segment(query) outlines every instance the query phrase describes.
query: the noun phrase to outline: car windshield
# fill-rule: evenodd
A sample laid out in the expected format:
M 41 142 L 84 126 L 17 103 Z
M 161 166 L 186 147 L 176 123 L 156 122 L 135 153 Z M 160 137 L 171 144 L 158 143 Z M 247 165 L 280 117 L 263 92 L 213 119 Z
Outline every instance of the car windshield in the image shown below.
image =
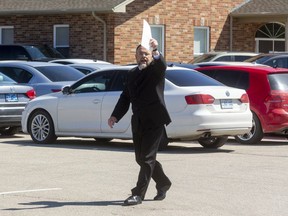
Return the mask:
M 28 51 L 30 54 L 33 60 L 34 59 L 40 59 L 47 58 L 47 56 L 46 56 L 39 50 L 40 49 L 34 46 L 25 46 L 25 47 Z
M 193 60 L 192 60 L 187 63 L 193 64 L 203 62 L 208 62 L 216 56 L 218 54 L 204 54 L 198 57 Z
M 44 66 L 34 67 L 42 73 L 49 79 L 54 82 L 61 81 L 75 81 L 83 77 L 84 75 L 84 74 L 77 70 L 71 67 L 62 65 L 58 65 L 60 66 Z
M 249 62 L 254 63 L 261 64 L 267 60 L 268 59 L 272 57 L 270 56 L 257 56 L 250 58 L 246 60 L 245 61 L 245 62 Z
M 16 84 L 16 82 L 12 79 L 0 72 L 0 85 L 5 84 Z
M 288 71 L 287 73 L 275 74 L 270 74 L 268 77 L 271 89 L 271 90 L 275 90 L 288 91 Z
M 167 79 L 174 84 L 178 86 L 223 86 L 223 84 L 205 75 L 193 70 L 184 70 L 178 69 L 180 70 L 167 70 L 166 73 L 166 79 Z

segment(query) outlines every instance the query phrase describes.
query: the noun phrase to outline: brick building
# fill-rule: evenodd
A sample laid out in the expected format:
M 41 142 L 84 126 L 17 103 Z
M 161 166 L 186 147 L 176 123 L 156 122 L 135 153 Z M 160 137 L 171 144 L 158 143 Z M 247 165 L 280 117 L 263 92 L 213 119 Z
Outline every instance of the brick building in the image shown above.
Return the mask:
M 186 62 L 195 56 L 212 50 L 219 51 L 252 51 L 262 52 L 287 50 L 285 43 L 285 30 L 287 25 L 288 5 L 287 0 L 177 0 L 69 0 L 62 1 L 57 0 L 1 0 L 0 5 L 0 43 L 45 44 L 55 47 L 71 58 L 91 58 L 103 60 L 118 64 L 134 63 L 135 48 L 141 40 L 143 18 L 152 26 L 152 34 L 160 43 L 160 47 L 167 60 Z M 270 31 L 278 34 L 280 35 L 269 35 Z

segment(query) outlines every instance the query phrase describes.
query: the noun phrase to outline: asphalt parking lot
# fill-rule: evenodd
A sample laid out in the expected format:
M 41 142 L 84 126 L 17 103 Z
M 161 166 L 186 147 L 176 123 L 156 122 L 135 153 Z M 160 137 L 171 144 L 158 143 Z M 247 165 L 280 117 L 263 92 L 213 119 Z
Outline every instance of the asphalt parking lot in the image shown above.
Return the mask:
M 153 201 L 156 192 L 154 181 L 150 184 L 145 201 L 141 205 L 125 207 L 121 204 L 130 194 L 130 190 L 135 184 L 138 172 L 138 167 L 134 159 L 133 147 L 130 141 L 124 141 L 116 140 L 108 144 L 97 143 L 92 139 L 61 138 L 55 144 L 40 145 L 34 144 L 28 135 L 19 134 L 11 138 L 0 137 L 0 216 L 20 216 L 24 215 L 35 216 L 72 216 L 77 215 L 86 216 L 116 216 L 128 216 L 132 215 L 149 216 L 191 216 L 234 216 L 273 216 L 286 216 L 288 212 L 288 185 L 287 181 L 288 171 L 288 143 L 286 139 L 266 139 L 257 145 L 241 145 L 232 140 L 221 148 L 217 150 L 204 149 L 198 143 L 172 143 L 167 150 L 159 153 L 158 158 L 167 174 L 171 179 L 173 184 L 164 201 Z

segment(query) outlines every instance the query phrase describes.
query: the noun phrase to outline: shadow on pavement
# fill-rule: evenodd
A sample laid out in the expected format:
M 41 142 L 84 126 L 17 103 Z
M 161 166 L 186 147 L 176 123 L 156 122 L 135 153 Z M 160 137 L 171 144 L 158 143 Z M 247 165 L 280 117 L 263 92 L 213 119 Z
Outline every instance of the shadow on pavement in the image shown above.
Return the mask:
M 66 202 L 48 201 L 43 201 L 24 203 L 20 203 L 18 204 L 24 206 L 28 206 L 30 207 L 26 207 L 12 208 L 3 209 L 1 210 L 8 211 L 13 211 L 26 210 L 37 209 L 52 208 L 56 208 L 66 206 L 104 206 L 119 205 L 123 205 L 123 200 L 117 200 L 115 201 L 100 201 L 82 202 Z

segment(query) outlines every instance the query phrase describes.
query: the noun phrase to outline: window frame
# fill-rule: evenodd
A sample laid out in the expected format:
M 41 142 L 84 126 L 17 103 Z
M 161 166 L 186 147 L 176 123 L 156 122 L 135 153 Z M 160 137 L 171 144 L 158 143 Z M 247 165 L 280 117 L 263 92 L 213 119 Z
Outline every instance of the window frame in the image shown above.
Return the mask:
M 14 30 L 14 26 L 0 26 L 0 44 L 6 44 L 4 43 L 3 42 L 3 29 L 13 29 Z M 10 44 L 15 44 L 14 43 L 14 32 L 13 33 L 13 43 Z M 11 43 L 7 43 L 9 44 Z
M 159 44 L 158 45 L 158 49 L 162 54 L 164 57 L 165 53 L 165 42 L 164 44 L 165 38 L 165 26 L 163 25 L 150 25 L 152 34 L 152 37 L 156 39 L 157 40 Z M 153 28 L 156 29 L 160 29 L 161 32 L 160 41 L 159 38 L 155 37 L 155 35 L 153 35 Z
M 57 45 L 57 28 L 61 28 L 65 27 L 68 28 L 68 35 L 70 32 L 69 33 L 70 28 L 69 30 L 70 27 L 69 24 L 57 24 L 53 26 L 53 44 L 54 48 L 69 48 L 70 46 L 69 34 L 68 37 L 68 41 L 67 45 Z
M 194 26 L 194 42 L 193 51 L 194 57 L 196 57 L 204 54 L 205 53 L 209 52 L 210 44 L 210 28 L 206 26 Z M 196 43 L 195 38 L 196 29 L 197 30 L 204 30 L 202 29 L 206 30 L 206 39 L 205 43 L 206 41 L 205 51 L 203 52 L 195 52 L 196 49 L 195 48 Z M 199 42 L 201 43 L 201 41 Z M 201 48 L 201 44 L 200 45 Z

